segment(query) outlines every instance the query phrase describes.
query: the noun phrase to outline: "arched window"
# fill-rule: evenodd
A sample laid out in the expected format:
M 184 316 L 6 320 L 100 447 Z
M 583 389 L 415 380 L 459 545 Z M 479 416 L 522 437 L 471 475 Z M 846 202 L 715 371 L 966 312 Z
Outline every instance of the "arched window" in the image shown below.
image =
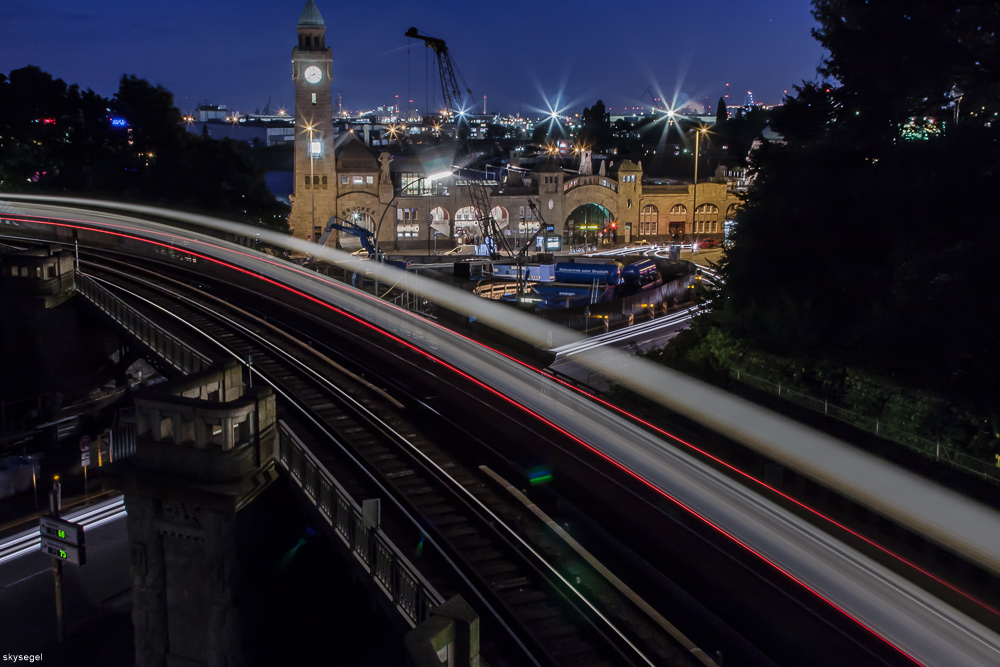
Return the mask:
M 640 236 L 653 235 L 658 234 L 658 208 L 652 205 L 647 205 L 641 209 L 640 213 L 639 232 Z
M 439 206 L 434 208 L 430 212 L 433 219 L 432 224 L 444 222 L 447 223 L 450 219 L 449 213 L 446 210 Z
M 448 235 L 450 230 L 450 217 L 448 211 L 447 211 L 441 207 L 436 207 L 430 211 L 432 217 L 431 226 L 434 236 L 438 233 Z
M 670 215 L 686 215 L 686 206 L 682 204 L 675 204 L 670 210 Z
M 501 228 L 507 228 L 509 220 L 509 215 L 506 209 L 500 206 L 494 206 L 491 212 L 493 217 Z

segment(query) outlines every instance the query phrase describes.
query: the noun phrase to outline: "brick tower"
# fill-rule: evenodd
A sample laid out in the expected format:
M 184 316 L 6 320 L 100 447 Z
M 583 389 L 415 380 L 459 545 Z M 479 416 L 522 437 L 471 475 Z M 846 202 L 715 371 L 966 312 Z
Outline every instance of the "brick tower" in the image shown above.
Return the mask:
M 332 63 L 332 49 L 325 45 L 326 26 L 314 0 L 308 0 L 297 24 L 298 42 L 291 55 L 295 88 L 295 109 L 296 135 L 294 145 L 295 175 L 289 224 L 294 236 L 315 241 L 321 235 L 328 219 L 336 213 L 337 181 L 334 150 L 333 113 L 331 89 Z

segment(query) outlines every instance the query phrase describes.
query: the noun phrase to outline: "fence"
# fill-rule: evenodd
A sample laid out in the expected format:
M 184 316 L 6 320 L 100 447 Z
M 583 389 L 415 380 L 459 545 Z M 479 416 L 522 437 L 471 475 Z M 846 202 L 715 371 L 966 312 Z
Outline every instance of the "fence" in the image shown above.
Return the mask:
M 279 461 L 303 490 L 307 497 L 330 523 L 336 534 L 387 597 L 391 600 L 399 612 L 414 626 L 427 619 L 430 609 L 443 603 L 444 599 L 391 542 L 380 528 L 366 526 L 361 507 L 341 486 L 283 421 L 279 421 Z
M 141 313 L 88 276 L 78 273 L 76 277 L 77 291 L 157 355 L 185 374 L 199 372 L 212 363 L 210 359 L 193 348 L 182 340 L 158 326 Z
M 790 401 L 832 417 L 866 431 L 872 432 L 881 437 L 905 446 L 911 450 L 940 461 L 944 461 L 959 469 L 976 474 L 995 482 L 1000 482 L 1000 457 L 995 463 L 976 458 L 955 449 L 895 427 L 886 422 L 856 413 L 818 398 L 801 393 L 781 385 L 745 372 L 741 369 L 730 369 L 730 376 L 745 384 L 777 395 Z

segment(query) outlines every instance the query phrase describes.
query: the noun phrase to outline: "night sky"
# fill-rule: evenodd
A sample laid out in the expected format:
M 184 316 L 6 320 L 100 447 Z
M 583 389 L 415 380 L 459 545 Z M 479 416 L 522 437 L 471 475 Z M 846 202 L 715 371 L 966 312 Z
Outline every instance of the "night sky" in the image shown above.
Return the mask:
M 316 0 L 327 25 L 327 44 L 333 47 L 333 94 L 341 94 L 345 109 L 358 110 L 392 103 L 398 93 L 402 110 L 410 98 L 416 108 L 425 109 L 425 63 L 435 72 L 433 56 L 422 43 L 402 37 L 409 26 L 447 41 L 454 62 L 472 90 L 474 106 L 481 111 L 485 93 L 488 111 L 537 115 L 550 104 L 574 114 L 601 97 L 614 113 L 651 101 L 641 94 L 652 84 L 657 97 L 705 100 L 714 108 L 728 81 L 731 103 L 741 104 L 750 89 L 756 102 L 775 103 L 800 80 L 813 78 L 823 51 L 808 33 L 813 24 L 808 0 L 721 0 L 711 3 L 593 1 L 500 3 L 445 0 L 433 3 L 386 0 L 377 3 Z M 68 82 L 111 96 L 122 73 L 134 74 L 170 89 L 180 110 L 190 112 L 204 100 L 249 114 L 271 102 L 271 112 L 293 105 L 290 53 L 296 42 L 295 27 L 305 0 L 244 0 L 240 2 L 120 0 L 1 0 L 0 5 L 0 72 L 33 64 Z M 440 106 L 440 86 L 434 78 L 435 99 Z

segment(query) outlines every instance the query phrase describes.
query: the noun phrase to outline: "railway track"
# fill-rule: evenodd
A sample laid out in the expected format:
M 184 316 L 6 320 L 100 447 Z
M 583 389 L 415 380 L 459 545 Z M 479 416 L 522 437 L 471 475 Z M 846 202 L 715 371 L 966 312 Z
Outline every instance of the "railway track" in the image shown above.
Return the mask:
M 268 381 L 279 394 L 279 414 L 329 469 L 362 471 L 358 498 L 376 494 L 393 507 L 383 513 L 385 531 L 405 543 L 425 545 L 417 563 L 422 573 L 444 597 L 461 592 L 482 617 L 482 653 L 490 665 L 546 665 L 715 664 L 701 653 L 672 639 L 637 613 L 632 602 L 612 592 L 601 595 L 603 609 L 583 595 L 552 560 L 566 549 L 554 538 L 536 538 L 546 530 L 538 519 L 475 468 L 467 467 L 406 421 L 400 400 L 351 369 L 291 338 L 261 319 L 191 286 L 156 275 L 156 284 L 135 274 L 141 270 L 90 266 L 84 270 L 144 309 L 164 312 L 210 339 L 220 359 L 230 355 L 252 365 L 254 381 Z M 533 543 L 521 536 L 528 531 L 537 534 Z

